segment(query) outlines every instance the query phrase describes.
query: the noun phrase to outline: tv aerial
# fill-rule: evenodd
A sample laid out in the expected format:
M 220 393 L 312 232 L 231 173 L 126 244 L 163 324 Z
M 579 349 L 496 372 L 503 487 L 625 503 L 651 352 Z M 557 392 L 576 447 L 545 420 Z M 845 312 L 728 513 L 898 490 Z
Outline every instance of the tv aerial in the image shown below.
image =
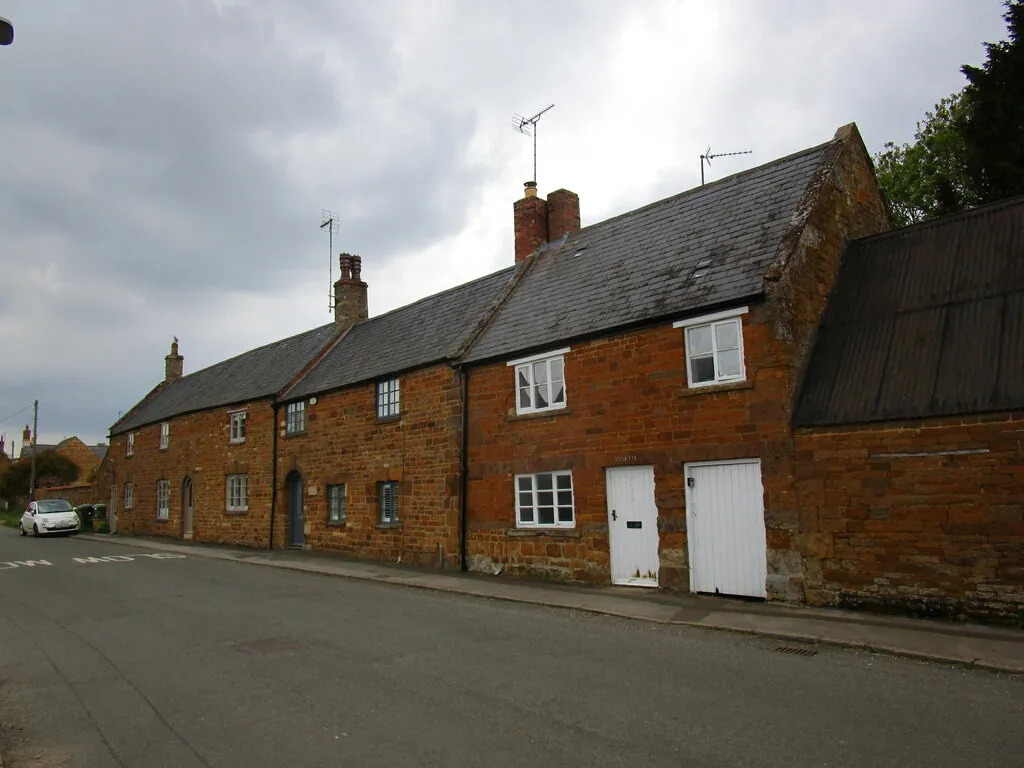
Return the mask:
M 328 231 L 329 237 L 329 275 L 328 308 L 329 312 L 334 310 L 335 302 L 333 291 L 333 236 L 339 233 L 340 225 L 339 226 L 340 219 L 338 214 L 326 209 L 322 209 L 322 222 L 319 229 Z
M 533 182 L 537 183 L 537 124 L 541 116 L 556 105 L 552 104 L 532 116 L 527 118 L 517 114 L 513 114 L 513 125 L 516 130 L 527 136 L 532 136 L 533 140 Z
M 700 154 L 701 166 L 701 185 L 703 186 L 705 182 L 704 169 L 705 161 L 710 168 L 711 163 L 711 159 L 721 157 L 751 154 L 753 150 L 746 150 L 742 151 L 711 154 L 711 147 L 709 146 L 704 154 Z

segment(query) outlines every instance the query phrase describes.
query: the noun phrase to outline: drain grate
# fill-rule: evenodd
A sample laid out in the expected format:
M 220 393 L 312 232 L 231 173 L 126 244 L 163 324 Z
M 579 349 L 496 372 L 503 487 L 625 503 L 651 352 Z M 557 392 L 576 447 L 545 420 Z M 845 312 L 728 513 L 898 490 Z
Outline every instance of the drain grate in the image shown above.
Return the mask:
M 779 646 L 773 649 L 776 652 L 800 656 L 811 657 L 817 655 L 818 651 L 808 648 L 789 646 Z

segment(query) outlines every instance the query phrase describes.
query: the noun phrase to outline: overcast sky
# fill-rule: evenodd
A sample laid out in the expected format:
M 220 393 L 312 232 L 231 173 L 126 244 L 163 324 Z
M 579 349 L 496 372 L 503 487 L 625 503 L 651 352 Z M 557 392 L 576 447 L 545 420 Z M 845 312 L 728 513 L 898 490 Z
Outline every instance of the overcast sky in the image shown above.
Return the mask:
M 856 120 L 872 153 L 888 141 L 908 141 L 923 111 L 964 84 L 959 65 L 984 61 L 982 42 L 1006 37 L 999 0 L 936 0 L 781 2 L 556 0 L 512 2 L 401 0 L 179 0 L 154 4 L 127 0 L 0 0 L 0 14 L 15 22 L 16 41 L 0 51 L 0 432 L 18 444 L 38 397 L 40 443 L 77 435 L 90 443 L 106 439 L 108 427 L 161 379 L 172 336 L 179 336 L 186 373 L 328 321 L 328 238 L 319 228 L 324 207 L 341 213 L 341 230 L 334 247 L 362 255 L 371 315 L 383 312 L 513 263 L 512 204 L 532 174 L 532 143 L 512 129 L 512 117 L 557 104 L 540 122 L 538 182 L 542 194 L 563 186 L 580 194 L 584 226 L 698 185 L 702 151 L 753 150 L 751 155 L 718 159 L 707 173 L 712 180 L 828 140 L 839 126 Z

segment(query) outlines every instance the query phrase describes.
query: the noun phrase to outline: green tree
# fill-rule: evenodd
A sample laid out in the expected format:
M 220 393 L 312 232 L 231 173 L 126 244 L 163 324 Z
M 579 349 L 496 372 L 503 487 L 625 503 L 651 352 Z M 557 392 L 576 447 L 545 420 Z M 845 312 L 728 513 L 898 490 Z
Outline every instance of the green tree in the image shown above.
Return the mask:
M 79 475 L 79 468 L 70 460 L 52 450 L 38 452 L 36 459 L 36 488 L 74 483 Z M 11 499 L 28 497 L 31 474 L 31 459 L 22 459 L 10 465 L 0 481 L 0 496 Z
M 1011 0 L 1005 4 L 1009 41 L 986 44 L 988 60 L 981 68 L 966 65 L 961 69 L 969 81 L 963 90 L 943 99 L 917 125 L 913 143 L 900 146 L 890 142 L 874 157 L 879 184 L 887 200 L 894 223 L 903 225 L 960 211 L 982 204 L 1024 193 L 1024 65 L 1024 43 L 1017 35 L 1024 20 L 1024 0 Z
M 955 94 L 938 102 L 933 112 L 926 113 L 925 119 L 917 124 L 913 144 L 896 145 L 890 141 L 875 158 L 876 171 L 880 187 L 885 195 L 895 224 L 904 225 L 956 212 L 977 204 L 978 200 L 966 169 L 966 149 L 963 130 L 965 115 L 962 94 Z
M 1006 12 L 1003 17 L 1007 25 L 1008 40 L 997 43 L 986 43 L 987 60 L 982 67 L 966 65 L 961 69 L 969 82 L 964 91 L 968 117 L 963 128 L 968 172 L 980 202 L 987 203 L 1024 193 L 1024 40 L 1020 36 L 1024 23 L 1024 2 L 1015 0 L 1005 4 Z

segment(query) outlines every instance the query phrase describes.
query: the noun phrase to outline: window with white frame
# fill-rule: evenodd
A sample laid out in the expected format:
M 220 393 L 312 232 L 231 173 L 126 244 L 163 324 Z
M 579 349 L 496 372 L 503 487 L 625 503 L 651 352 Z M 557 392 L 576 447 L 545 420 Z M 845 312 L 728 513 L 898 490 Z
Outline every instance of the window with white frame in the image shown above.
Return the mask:
M 135 438 L 135 433 L 131 432 L 127 434 L 126 441 L 126 456 L 132 456 L 134 452 Z
M 240 443 L 244 442 L 246 437 L 247 415 L 247 411 L 229 412 L 230 438 L 230 443 Z
M 519 475 L 515 476 L 516 492 L 517 527 L 575 527 L 573 490 L 571 471 L 551 472 Z
M 379 523 L 398 523 L 398 506 L 399 486 L 398 482 L 392 481 L 378 483 L 378 491 Z
M 131 509 L 133 506 L 133 485 L 130 483 L 124 483 L 124 509 Z
M 163 450 L 169 448 L 169 423 L 165 422 L 160 424 L 160 438 L 159 447 Z
M 745 371 L 741 315 L 748 310 L 744 307 L 715 314 L 674 323 L 674 327 L 683 327 L 685 331 L 685 341 L 688 383 L 691 388 L 723 383 L 744 381 Z
M 169 481 L 160 479 L 157 483 L 156 495 L 157 501 L 157 520 L 167 520 L 169 516 Z
M 247 511 L 248 507 L 247 486 L 247 475 L 243 474 L 227 475 L 226 506 L 228 512 L 242 512 Z
M 393 417 L 400 415 L 400 399 L 399 378 L 395 378 L 384 381 L 377 382 L 376 389 L 376 396 L 377 418 L 383 418 Z
M 287 404 L 286 409 L 286 434 L 293 434 L 305 431 L 305 409 L 306 405 L 305 401 L 298 401 Z
M 566 408 L 566 390 L 564 372 L 564 355 L 569 349 L 564 349 L 542 355 L 513 361 L 507 364 L 515 368 L 516 406 L 518 414 Z
M 340 525 L 344 523 L 346 518 L 346 497 L 345 499 L 346 488 L 344 484 L 327 485 L 328 523 L 332 525 Z

